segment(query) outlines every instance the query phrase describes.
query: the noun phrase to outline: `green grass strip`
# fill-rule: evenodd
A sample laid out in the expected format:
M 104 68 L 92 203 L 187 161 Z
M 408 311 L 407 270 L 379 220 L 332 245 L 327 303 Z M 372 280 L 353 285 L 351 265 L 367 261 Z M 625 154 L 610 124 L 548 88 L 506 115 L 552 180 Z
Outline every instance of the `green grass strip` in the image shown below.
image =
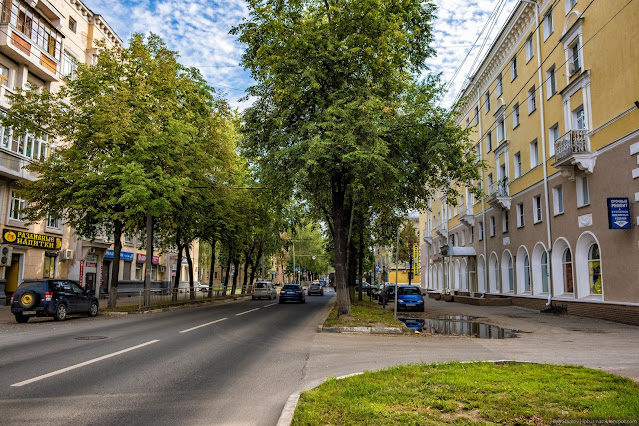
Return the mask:
M 371 302 L 366 300 L 361 301 L 355 300 L 351 306 L 351 315 L 337 317 L 337 312 L 336 307 L 333 308 L 323 325 L 326 327 L 392 327 L 405 328 L 404 324 L 400 321 L 394 319 L 393 306 L 388 304 L 385 311 L 375 300 Z

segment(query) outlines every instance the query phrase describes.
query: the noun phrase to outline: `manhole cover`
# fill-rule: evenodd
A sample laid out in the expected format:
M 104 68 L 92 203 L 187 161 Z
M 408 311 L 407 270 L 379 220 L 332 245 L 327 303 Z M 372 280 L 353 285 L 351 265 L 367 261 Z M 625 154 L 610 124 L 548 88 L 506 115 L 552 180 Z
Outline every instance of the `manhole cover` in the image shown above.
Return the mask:
M 83 336 L 81 337 L 76 337 L 75 340 L 99 340 L 106 339 L 109 337 L 105 336 Z

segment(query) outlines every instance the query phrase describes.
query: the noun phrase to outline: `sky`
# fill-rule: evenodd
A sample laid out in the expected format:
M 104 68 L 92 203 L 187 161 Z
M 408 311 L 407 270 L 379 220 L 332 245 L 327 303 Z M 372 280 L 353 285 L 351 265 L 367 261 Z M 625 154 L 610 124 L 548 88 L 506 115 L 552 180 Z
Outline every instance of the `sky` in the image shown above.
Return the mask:
M 241 110 L 249 106 L 250 101 L 240 101 L 245 95 L 245 89 L 253 84 L 249 72 L 243 69 L 240 62 L 244 47 L 235 36 L 229 35 L 229 30 L 249 14 L 244 0 L 82 0 L 96 14 L 102 15 L 126 45 L 131 35 L 136 32 L 145 33 L 152 32 L 159 35 L 170 49 L 178 52 L 182 65 L 198 67 L 210 85 L 223 94 L 231 105 Z M 436 20 L 433 24 L 437 56 L 428 60 L 426 64 L 430 73 L 442 73 L 442 81 L 447 84 L 448 94 L 442 102 L 442 106 L 450 107 L 471 72 L 475 56 L 484 56 L 491 41 L 497 34 L 519 0 L 433 0 L 438 7 Z M 482 32 L 486 24 L 496 21 L 491 33 Z M 489 19 L 495 9 L 501 12 L 494 21 Z M 488 42 L 483 51 L 479 49 L 484 41 Z M 455 73 L 460 64 L 465 64 L 459 72 Z

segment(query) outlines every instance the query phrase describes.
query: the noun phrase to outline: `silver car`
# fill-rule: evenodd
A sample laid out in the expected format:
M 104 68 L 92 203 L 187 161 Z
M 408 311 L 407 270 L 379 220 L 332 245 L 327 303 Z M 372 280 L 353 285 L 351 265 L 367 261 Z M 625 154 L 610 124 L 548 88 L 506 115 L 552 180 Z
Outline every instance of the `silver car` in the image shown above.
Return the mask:
M 253 284 L 252 291 L 252 300 L 259 298 L 277 299 L 277 291 L 272 283 L 268 281 L 258 281 Z

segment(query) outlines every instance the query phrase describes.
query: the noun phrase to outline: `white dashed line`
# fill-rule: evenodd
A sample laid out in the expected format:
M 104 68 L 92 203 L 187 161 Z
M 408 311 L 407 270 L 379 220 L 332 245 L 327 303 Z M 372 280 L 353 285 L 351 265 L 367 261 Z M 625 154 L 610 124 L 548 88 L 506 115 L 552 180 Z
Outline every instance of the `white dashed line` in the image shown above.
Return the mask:
M 125 349 L 106 355 L 87 361 L 68 367 L 49 373 L 27 380 L 17 383 L 10 385 L 14 387 L 19 387 L 50 377 L 64 373 L 87 365 L 110 358 L 133 350 L 158 342 L 160 340 L 154 340 L 132 347 Z
M 223 318 L 214 321 L 203 324 L 184 330 L 183 330 L 178 333 L 184 333 L 189 332 L 196 329 L 210 325 L 226 320 L 228 318 Z
M 240 313 L 236 314 L 236 316 L 240 316 L 245 314 L 259 310 L 261 308 L 256 308 L 251 310 L 250 310 Z
M 273 306 L 279 304 L 277 303 L 272 303 L 267 305 L 263 306 L 265 307 L 268 307 Z

